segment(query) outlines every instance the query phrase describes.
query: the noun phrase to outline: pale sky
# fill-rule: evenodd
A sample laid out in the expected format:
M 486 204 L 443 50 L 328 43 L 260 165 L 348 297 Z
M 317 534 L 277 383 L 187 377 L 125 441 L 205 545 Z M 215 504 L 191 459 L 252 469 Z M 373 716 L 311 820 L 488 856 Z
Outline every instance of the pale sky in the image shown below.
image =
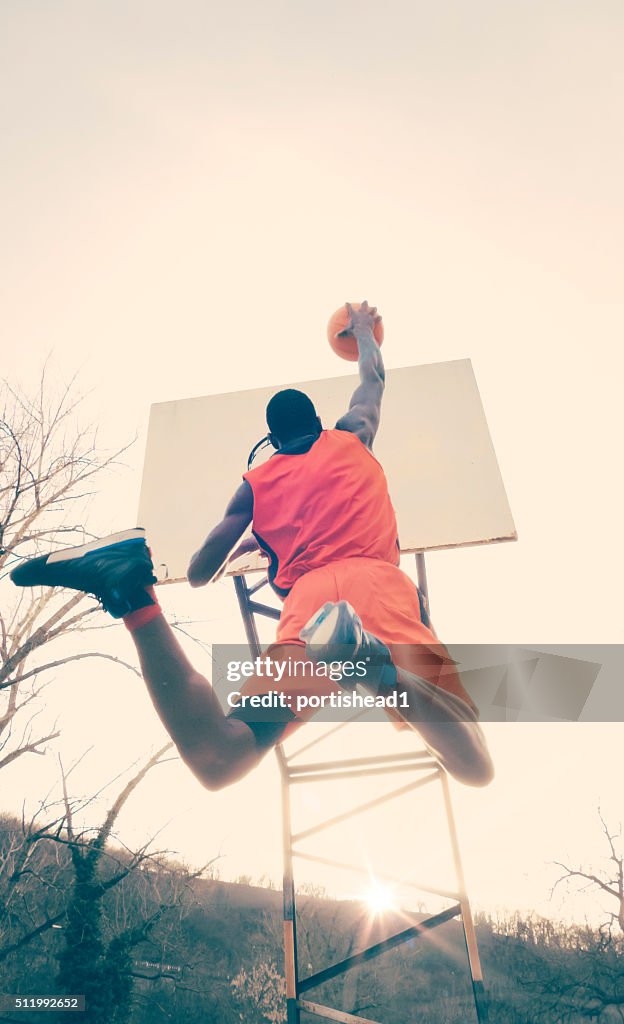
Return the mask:
M 616 2 L 493 2 L 284 4 L 267 4 L 6 2 L 0 12 L 2 232 L 3 375 L 29 388 L 49 351 L 60 378 L 80 369 L 87 415 L 99 421 L 101 443 L 112 446 L 139 432 L 127 469 L 112 480 L 93 508 L 92 529 L 102 532 L 134 525 L 150 403 L 344 373 L 324 339 L 327 316 L 344 301 L 366 298 L 380 307 L 385 323 L 384 357 L 389 367 L 471 357 L 519 535 L 519 543 L 434 553 L 428 559 L 432 609 L 439 635 L 452 642 L 621 643 L 620 444 L 624 144 L 620 133 L 624 12 Z M 585 900 L 555 906 L 547 900 L 554 858 L 597 864 L 602 853 L 595 810 L 599 800 L 614 822 L 620 819 L 622 725 L 486 726 L 498 767 L 497 780 L 487 791 L 454 790 L 470 893 L 478 907 L 535 907 L 544 913 L 591 913 Z M 281 875 L 277 770 L 271 757 L 250 779 L 220 794 L 205 793 L 182 766 L 167 766 L 144 785 L 122 820 L 122 838 L 131 843 L 173 818 L 160 842 L 198 863 L 223 850 L 222 877 Z M 102 782 L 160 740 L 162 733 L 138 680 L 118 674 L 70 670 L 50 686 L 42 719 L 61 719 L 64 761 L 94 743 L 80 783 Z M 164 606 L 206 621 L 206 638 L 225 641 L 237 627 L 231 582 L 210 590 L 168 589 Z M 394 817 L 398 843 L 390 852 L 377 842 L 390 831 L 373 822 L 359 836 L 366 854 L 402 871 L 428 827 L 416 804 Z M 2 807 L 17 808 L 23 793 L 32 799 L 55 768 L 54 751 L 45 759 L 21 760 L 3 774 Z M 406 742 L 372 725 L 366 750 Z M 299 878 L 335 884 L 306 865 Z M 132 650 L 120 627 L 114 639 L 126 657 Z M 210 473 L 198 444 L 197 471 Z M 233 490 L 243 467 L 232 465 Z M 205 655 L 191 653 L 208 672 Z

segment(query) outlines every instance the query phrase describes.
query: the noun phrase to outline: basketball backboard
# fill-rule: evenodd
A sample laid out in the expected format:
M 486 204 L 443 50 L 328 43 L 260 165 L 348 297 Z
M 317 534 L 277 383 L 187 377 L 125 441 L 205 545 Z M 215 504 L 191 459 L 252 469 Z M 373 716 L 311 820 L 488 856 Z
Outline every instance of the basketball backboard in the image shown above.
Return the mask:
M 401 551 L 412 552 L 517 539 L 516 532 L 470 360 L 461 360 L 387 370 L 380 428 L 373 451 L 385 469 L 398 522 Z M 145 527 L 159 575 L 171 581 L 184 579 L 190 557 L 222 515 L 244 472 L 249 451 L 266 432 L 265 409 L 270 397 L 283 387 L 297 387 L 312 398 L 325 427 L 331 428 L 346 409 L 359 379 L 358 374 L 155 404 L 151 410 L 139 509 L 139 524 Z M 235 564 L 235 572 L 255 571 L 265 564 L 255 555 Z M 271 447 L 259 460 L 273 453 Z

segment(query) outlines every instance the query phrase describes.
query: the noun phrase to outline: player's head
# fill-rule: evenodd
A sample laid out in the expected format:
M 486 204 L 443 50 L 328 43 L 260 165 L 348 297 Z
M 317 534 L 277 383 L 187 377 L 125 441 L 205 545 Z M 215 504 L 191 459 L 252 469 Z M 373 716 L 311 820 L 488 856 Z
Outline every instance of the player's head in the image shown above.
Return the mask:
M 273 396 L 267 405 L 266 414 L 267 423 L 270 432 L 269 438 L 274 446 L 278 448 L 297 438 L 312 434 L 319 434 L 323 428 L 313 403 L 307 395 L 295 389 L 284 389 Z

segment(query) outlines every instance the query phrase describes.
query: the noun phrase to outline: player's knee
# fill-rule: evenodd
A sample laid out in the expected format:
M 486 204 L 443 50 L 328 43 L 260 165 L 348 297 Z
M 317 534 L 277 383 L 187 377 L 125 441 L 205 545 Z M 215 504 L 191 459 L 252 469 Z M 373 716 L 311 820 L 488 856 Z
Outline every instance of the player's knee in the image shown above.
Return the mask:
M 194 747 L 190 748 L 182 744 L 178 744 L 178 750 L 182 759 L 205 789 L 212 791 L 221 790 L 236 781 L 241 775 L 240 765 L 232 761 L 225 752 L 204 747 L 200 748 Z
M 250 732 L 248 736 L 231 736 L 227 728 L 221 740 L 214 739 L 210 746 L 206 745 L 201 749 L 180 751 L 182 758 L 205 788 L 211 791 L 217 791 L 225 788 L 238 781 L 257 765 L 266 751 L 258 750 Z M 231 723 L 238 726 L 242 723 Z
M 186 763 L 203 787 L 213 792 L 221 790 L 231 785 L 240 779 L 247 772 L 248 767 L 241 764 L 224 759 L 213 757 L 199 759 L 186 756 L 182 756 Z
M 199 780 L 205 788 L 212 792 L 216 792 L 225 788 L 237 781 L 239 773 L 235 771 L 231 765 L 222 764 L 216 763 L 203 767 Z
M 491 783 L 495 776 L 495 771 L 493 763 L 488 754 L 485 754 L 473 763 L 467 771 L 462 781 L 467 785 L 477 788 L 483 788 Z

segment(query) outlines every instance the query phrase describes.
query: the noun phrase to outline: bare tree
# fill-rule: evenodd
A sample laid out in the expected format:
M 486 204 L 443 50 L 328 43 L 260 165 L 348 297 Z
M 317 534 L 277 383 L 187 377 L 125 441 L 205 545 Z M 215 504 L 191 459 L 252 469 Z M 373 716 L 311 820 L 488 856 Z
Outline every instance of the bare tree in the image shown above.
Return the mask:
M 22 991 L 31 982 L 32 966 L 42 960 L 49 970 L 52 956 L 57 959 L 56 986 L 59 992 L 85 994 L 91 1022 L 124 1022 L 129 1019 L 136 980 L 153 983 L 165 978 L 173 980 L 175 990 L 194 992 L 193 971 L 199 966 L 181 939 L 181 921 L 194 901 L 192 883 L 212 865 L 212 861 L 194 872 L 170 860 L 166 852 L 153 850 L 154 836 L 134 852 L 121 845 L 113 830 L 121 810 L 148 773 L 172 758 L 166 756 L 174 744 L 168 743 L 135 771 L 116 796 L 97 826 L 76 825 L 101 792 L 79 802 L 68 796 L 68 780 L 77 764 L 61 774 L 63 793 L 56 816 L 51 802 L 43 804 L 39 816 L 48 817 L 44 825 L 33 819 L 3 836 L 0 848 L 0 958 Z M 143 984 L 142 999 L 147 998 Z
M 617 830 L 612 829 L 605 820 L 599 806 L 598 814 L 608 850 L 607 865 L 594 871 L 587 870 L 581 867 L 571 867 L 561 862 L 554 863 L 565 872 L 555 883 L 552 892 L 562 883 L 579 885 L 582 891 L 600 893 L 607 896 L 610 906 L 606 911 L 606 927 L 610 933 L 613 929 L 624 935 L 624 846 L 622 840 L 622 826 L 620 822 Z
M 599 808 L 598 813 L 608 852 L 605 865 L 596 868 L 574 867 L 562 862 L 554 862 L 563 872 L 553 887 L 553 892 L 562 884 L 584 893 L 598 893 L 608 898 L 605 919 L 597 929 L 588 925 L 564 928 L 549 922 L 524 921 L 517 934 L 516 961 L 525 989 L 529 989 L 537 999 L 533 1009 L 534 1019 L 561 1024 L 571 1024 L 583 1020 L 624 1023 L 624 911 L 622 829 L 614 830 L 608 824 Z
M 0 769 L 24 755 L 44 755 L 47 745 L 60 735 L 56 725 L 43 729 L 38 727 L 39 700 L 55 669 L 74 661 L 93 658 L 107 659 L 136 673 L 136 668 L 113 655 L 84 645 L 89 630 L 106 628 L 107 623 L 91 623 L 97 605 L 86 596 L 45 588 L 16 590 L 6 577 L 21 556 L 84 542 L 92 537 L 85 526 L 89 501 L 97 481 L 116 464 L 129 445 L 110 453 L 99 448 L 96 429 L 79 425 L 80 398 L 74 380 L 56 392 L 45 366 L 35 395 L 24 395 L 5 381 L 0 384 Z M 58 643 L 60 639 L 76 639 L 80 634 L 81 642 L 72 649 Z
M 77 765 L 65 772 L 61 763 L 62 797 L 57 801 L 49 794 L 41 798 L 37 811 L 18 822 L 0 814 L 0 965 L 30 987 L 36 978 L 55 978 L 60 989 L 86 993 L 90 1007 L 89 1020 L 123 1023 L 128 1017 L 133 997 L 156 1007 L 162 982 L 183 1001 L 203 992 L 208 979 L 182 935 L 181 920 L 194 901 L 193 882 L 209 865 L 194 872 L 152 850 L 153 838 L 138 850 L 128 850 L 112 832 L 121 809 L 148 772 L 165 761 L 169 743 L 141 767 L 123 787 L 102 820 L 92 828 L 79 824 L 102 790 L 81 801 L 70 796 L 71 775 Z M 91 500 L 106 473 L 119 465 L 127 446 L 108 452 L 99 445 L 96 430 L 79 424 L 81 409 L 75 380 L 55 391 L 45 367 L 36 394 L 25 395 L 5 381 L 0 388 L 0 769 L 27 755 L 43 755 L 60 734 L 57 724 L 40 726 L 44 691 L 65 666 L 88 659 L 103 659 L 139 675 L 137 668 L 109 651 L 95 631 L 115 629 L 88 595 L 49 588 L 16 589 L 7 576 L 20 559 L 94 538 L 86 526 Z M 186 623 L 174 624 L 198 643 L 183 627 Z
M 0 921 L 4 926 L 5 934 L 0 946 L 0 963 L 57 925 L 68 917 L 67 880 L 73 875 L 75 892 L 89 891 L 89 897 L 100 900 L 106 892 L 116 886 L 129 874 L 154 855 L 149 853 L 150 842 L 121 860 L 106 848 L 118 815 L 132 793 L 153 767 L 164 762 L 164 755 L 174 746 L 169 742 L 145 763 L 131 778 L 116 797 L 101 823 L 96 827 L 76 828 L 73 821 L 101 796 L 101 790 L 81 801 L 70 800 L 66 781 L 82 759 L 76 762 L 67 773 L 61 768 L 63 795 L 59 803 L 52 802 L 48 796 L 42 800 L 37 812 L 27 821 L 23 816 L 20 829 L 12 829 L 6 838 L 0 856 L 0 889 L 1 899 Z M 108 867 L 105 881 L 101 876 L 103 866 Z
M 273 1024 L 282 1024 L 286 1019 L 285 1011 L 286 1003 L 286 986 L 284 978 L 273 961 L 260 961 L 248 967 L 242 967 L 231 983 L 232 993 L 248 1021 L 256 1020 Z
M 607 932 L 594 929 L 588 926 L 551 926 L 545 941 L 543 928 L 534 933 L 528 921 L 528 930 L 514 949 L 514 966 L 523 990 L 531 995 L 531 1019 L 556 1024 L 575 1024 L 584 1020 L 600 1022 L 624 1021 L 624 967 L 622 941 Z

